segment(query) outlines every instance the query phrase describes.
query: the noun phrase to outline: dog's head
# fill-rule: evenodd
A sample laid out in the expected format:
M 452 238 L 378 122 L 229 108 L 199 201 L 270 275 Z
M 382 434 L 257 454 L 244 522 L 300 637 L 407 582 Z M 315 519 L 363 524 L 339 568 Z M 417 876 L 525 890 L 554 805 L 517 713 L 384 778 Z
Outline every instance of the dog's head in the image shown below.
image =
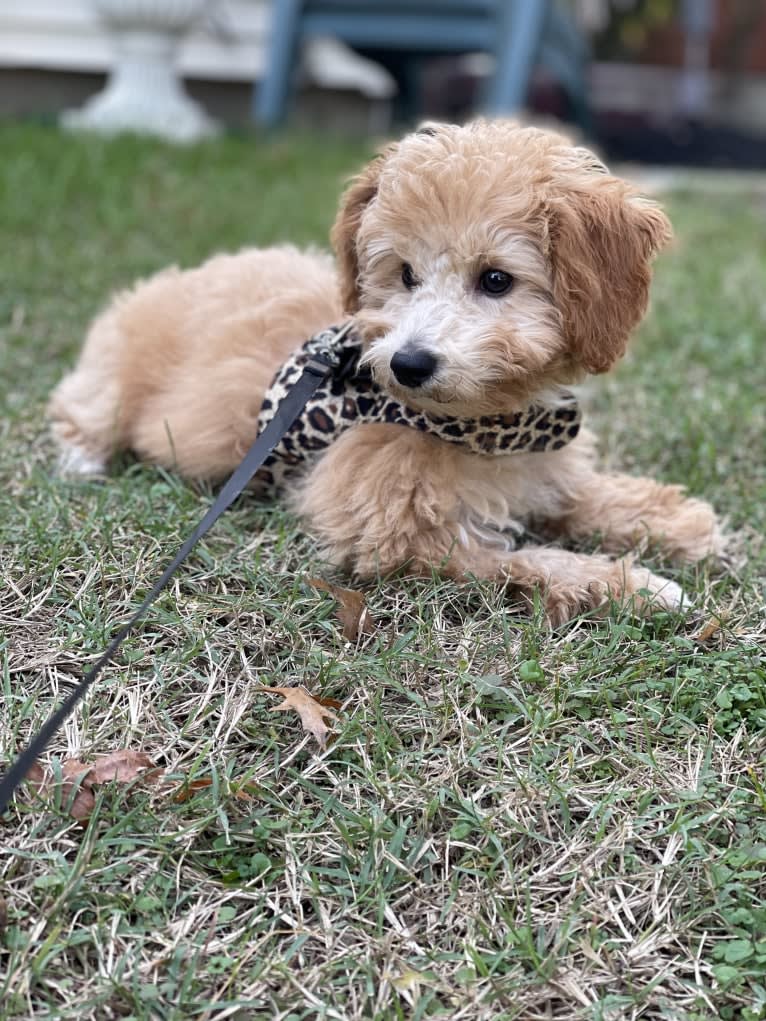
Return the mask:
M 368 347 L 366 357 L 379 383 L 411 404 L 439 413 L 478 415 L 514 410 L 542 391 L 609 368 L 624 352 L 630 333 L 646 310 L 652 257 L 670 238 L 670 224 L 659 208 L 640 197 L 629 184 L 610 175 L 595 156 L 556 134 L 501 121 L 478 121 L 465 127 L 431 125 L 386 148 L 348 187 L 333 232 L 346 311 L 353 313 Z

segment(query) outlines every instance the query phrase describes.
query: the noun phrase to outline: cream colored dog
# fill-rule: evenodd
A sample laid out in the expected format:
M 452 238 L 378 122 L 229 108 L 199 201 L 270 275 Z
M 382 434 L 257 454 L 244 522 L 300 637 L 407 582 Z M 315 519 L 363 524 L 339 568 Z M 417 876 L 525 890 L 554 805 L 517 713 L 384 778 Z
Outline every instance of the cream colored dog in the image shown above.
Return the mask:
M 102 473 L 114 451 L 128 447 L 141 457 L 197 478 L 220 479 L 234 468 L 253 439 L 261 400 L 281 362 L 308 336 L 352 314 L 376 382 L 400 401 L 433 414 L 473 417 L 514 412 L 591 373 L 603 373 L 615 365 L 646 308 L 652 258 L 671 236 L 662 210 L 606 171 L 597 158 L 558 135 L 505 122 L 478 121 L 464 127 L 431 125 L 388 147 L 350 184 L 332 233 L 337 259 L 284 247 L 217 256 L 195 270 L 169 269 L 117 296 L 90 329 L 79 363 L 52 394 L 51 417 L 65 468 L 83 474 Z M 597 537 L 608 554 L 653 544 L 674 560 L 690 562 L 722 551 L 722 534 L 709 504 L 685 497 L 680 487 L 596 470 L 593 439 L 585 431 L 561 450 L 488 458 L 398 424 L 358 424 L 341 435 L 287 495 L 334 562 L 363 577 L 400 569 L 507 580 L 526 595 L 539 590 L 553 623 L 616 598 L 677 609 L 684 599 L 679 587 L 624 558 L 579 554 L 550 544 L 515 547 L 513 536 L 532 523 L 537 532 L 564 542 Z

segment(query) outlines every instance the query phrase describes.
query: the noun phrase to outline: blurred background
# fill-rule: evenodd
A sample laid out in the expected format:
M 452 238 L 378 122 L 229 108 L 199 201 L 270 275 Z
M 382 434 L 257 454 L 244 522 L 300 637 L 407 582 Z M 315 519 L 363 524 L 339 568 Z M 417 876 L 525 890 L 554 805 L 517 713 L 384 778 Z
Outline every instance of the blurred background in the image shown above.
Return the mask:
M 760 168 L 766 166 L 766 4 L 758 0 L 463 0 L 177 0 L 0 0 L 0 117 L 58 120 L 66 127 L 111 132 L 127 129 L 187 141 L 224 131 L 289 126 L 356 135 L 387 133 L 424 117 L 461 120 L 480 109 L 491 113 L 529 111 L 535 116 L 571 121 L 610 158 L 658 164 Z

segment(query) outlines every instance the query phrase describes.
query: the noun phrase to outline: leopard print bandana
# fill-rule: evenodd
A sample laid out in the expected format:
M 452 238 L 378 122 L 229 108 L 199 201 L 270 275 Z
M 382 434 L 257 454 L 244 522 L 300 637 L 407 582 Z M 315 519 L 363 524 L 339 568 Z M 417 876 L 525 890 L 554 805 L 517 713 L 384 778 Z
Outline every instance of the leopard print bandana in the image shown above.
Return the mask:
M 580 429 L 581 412 L 573 394 L 564 394 L 564 401 L 552 407 L 534 404 L 517 413 L 468 419 L 434 415 L 409 408 L 388 394 L 373 380 L 368 369 L 358 367 L 363 344 L 347 325 L 321 331 L 296 350 L 277 373 L 263 401 L 258 421 L 259 433 L 263 430 L 291 386 L 300 376 L 307 361 L 319 353 L 330 357 L 334 365 L 333 372 L 315 391 L 302 412 L 256 475 L 256 479 L 265 489 L 278 491 L 284 482 L 305 468 L 345 430 L 359 423 L 387 423 L 408 426 L 482 456 L 503 456 L 560 449 L 576 437 Z

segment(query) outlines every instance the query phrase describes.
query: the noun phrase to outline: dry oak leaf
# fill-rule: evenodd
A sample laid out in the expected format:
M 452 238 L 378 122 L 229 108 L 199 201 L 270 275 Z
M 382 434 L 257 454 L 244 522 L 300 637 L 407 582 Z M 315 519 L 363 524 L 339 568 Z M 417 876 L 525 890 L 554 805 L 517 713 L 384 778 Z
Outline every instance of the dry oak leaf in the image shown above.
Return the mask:
M 75 759 L 65 761 L 62 765 L 61 804 L 71 816 L 79 821 L 84 822 L 89 818 L 95 807 L 95 797 L 88 776 L 90 769 L 88 765 Z
M 189 801 L 197 791 L 207 789 L 213 785 L 212 777 L 203 777 L 184 782 L 173 794 L 173 802 L 182 803 Z M 238 787 L 231 787 L 231 793 L 235 799 L 251 802 L 255 800 L 259 790 L 257 785 L 248 783 Z
M 31 785 L 35 789 L 39 789 L 44 783 L 49 775 L 47 771 L 36 760 L 28 771 L 25 778 Z
M 316 589 L 328 592 L 339 604 L 335 613 L 343 626 L 342 636 L 349 641 L 355 642 L 360 634 L 372 634 L 374 630 L 374 622 L 367 608 L 364 594 L 356 590 L 342 588 L 317 578 L 307 578 L 307 583 Z
M 98 757 L 91 765 L 76 759 L 65 760 L 61 769 L 61 796 L 62 804 L 73 818 L 83 822 L 89 818 L 95 806 L 93 786 L 114 781 L 128 783 L 137 777 L 145 769 L 152 769 L 144 775 L 146 779 L 155 780 L 161 772 L 152 768 L 154 764 L 146 753 L 125 749 L 121 749 Z M 52 786 L 54 779 L 53 773 L 35 763 L 27 773 L 27 780 L 32 782 L 39 794 L 43 794 Z
M 713 614 L 699 631 L 692 636 L 696 642 L 703 643 L 709 640 L 728 621 L 730 614 L 724 610 L 717 614 Z
M 329 719 L 332 723 L 337 717 L 334 712 L 311 695 L 304 686 L 282 687 L 275 687 L 263 686 L 259 690 L 272 694 L 283 696 L 283 702 L 276 706 L 272 707 L 271 711 L 285 711 L 292 710 L 298 713 L 305 731 L 314 737 L 323 751 L 326 747 L 329 729 L 324 719 Z
M 92 790 L 85 780 L 89 767 L 78 760 L 67 760 L 62 764 L 61 804 L 74 819 L 83 822 L 89 818 L 95 806 L 95 797 Z M 35 762 L 26 775 L 27 781 L 31 783 L 36 794 L 41 797 L 47 794 L 54 783 L 54 775 L 52 771 Z
M 205 777 L 184 782 L 173 795 L 173 801 L 177 803 L 183 803 L 189 800 L 197 791 L 211 787 L 213 783 L 212 777 Z

